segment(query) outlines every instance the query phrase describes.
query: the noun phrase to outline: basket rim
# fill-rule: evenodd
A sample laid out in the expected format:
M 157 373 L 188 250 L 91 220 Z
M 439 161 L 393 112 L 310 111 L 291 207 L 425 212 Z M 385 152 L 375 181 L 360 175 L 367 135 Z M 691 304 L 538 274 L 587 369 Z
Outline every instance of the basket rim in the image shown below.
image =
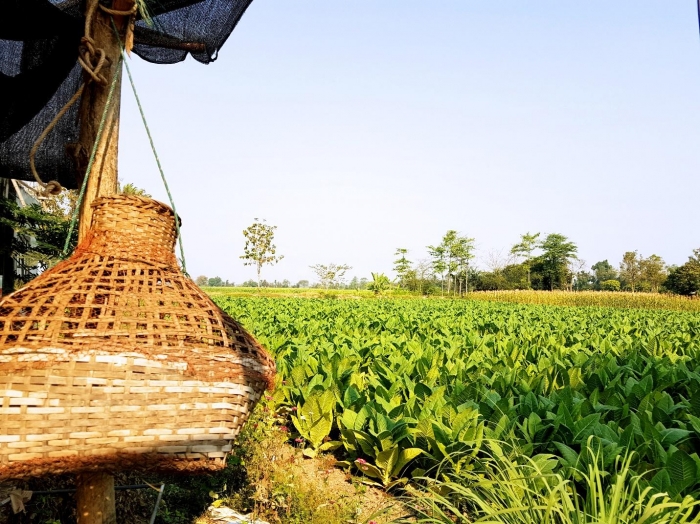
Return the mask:
M 121 203 L 133 205 L 135 204 L 156 209 L 174 216 L 174 212 L 172 208 L 166 204 L 153 198 L 135 195 L 117 194 L 111 195 L 101 196 L 95 199 L 93 203 L 91 203 L 91 207 L 94 208 L 109 204 Z

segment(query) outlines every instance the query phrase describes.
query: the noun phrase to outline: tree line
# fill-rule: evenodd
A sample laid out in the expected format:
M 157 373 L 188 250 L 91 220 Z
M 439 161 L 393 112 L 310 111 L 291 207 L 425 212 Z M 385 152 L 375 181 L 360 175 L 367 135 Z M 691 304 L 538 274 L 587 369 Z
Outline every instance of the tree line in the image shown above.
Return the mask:
M 310 267 L 319 279 L 318 285 L 302 279 L 294 285 L 287 280 L 270 282 L 260 278 L 263 266 L 276 264 L 284 257 L 278 254 L 274 242 L 275 226 L 270 226 L 263 220 L 255 219 L 253 224 L 243 231 L 245 242 L 242 258 L 244 264 L 255 267 L 258 279 L 245 281 L 242 286 L 279 287 L 309 287 L 365 289 L 381 292 L 393 286 L 423 294 L 463 295 L 471 291 L 532 289 L 537 290 L 591 290 L 645 292 L 666 292 L 692 296 L 700 292 L 700 248 L 694 250 L 685 263 L 679 266 L 667 265 L 659 255 L 642 256 L 637 250 L 624 252 L 619 263 L 612 264 L 606 259 L 589 266 L 578 255 L 578 246 L 562 234 L 524 233 L 504 257 L 498 253 L 489 253 L 485 261 L 487 269 L 475 267 L 475 239 L 461 234 L 455 230 L 448 230 L 438 244 L 426 246 L 429 258 L 411 262 L 408 248 L 397 248 L 394 263 L 396 278 L 393 282 L 383 273 L 372 273 L 372 279 L 354 277 L 348 284 L 344 275 L 353 268 L 346 264 L 316 264 Z M 0 199 L 0 258 L 5 293 L 29 280 L 58 261 L 76 203 L 75 192 L 64 192 L 60 197 L 38 198 L 25 202 L 22 194 L 33 197 L 33 186 L 5 181 Z M 220 286 L 234 286 L 233 282 L 201 276 L 195 280 L 199 285 Z M 124 194 L 148 195 L 130 183 L 119 187 Z M 75 246 L 75 232 L 69 246 Z
M 438 244 L 426 246 L 429 258 L 411 262 L 408 248 L 397 248 L 393 268 L 397 278 L 393 282 L 383 273 L 372 273 L 372 280 L 354 278 L 349 284 L 345 284 L 345 275 L 352 267 L 346 264 L 317 264 L 310 266 L 320 282 L 314 287 L 333 288 L 369 289 L 379 293 L 396 286 L 411 292 L 460 296 L 472 291 L 503 290 L 555 290 L 582 291 L 586 290 L 648 292 L 667 292 L 685 295 L 696 295 L 700 289 L 700 249 L 696 249 L 684 265 L 670 267 L 659 255 L 641 256 L 638 251 L 625 252 L 616 267 L 606 259 L 589 266 L 578 255 L 578 245 L 562 234 L 523 233 L 505 257 L 491 252 L 486 259 L 487 270 L 475 267 L 475 239 L 464 235 L 455 230 L 448 230 Z M 259 280 L 263 265 L 273 265 L 284 257 L 277 255 L 273 241 L 275 228 L 256 218 L 252 226 L 243 231 L 246 243 L 242 257 L 245 264 L 256 266 L 258 280 L 245 282 L 243 286 L 274 287 L 312 287 L 306 280 L 292 286 L 288 281 L 272 284 Z M 217 278 L 198 277 L 199 285 L 226 285 Z
M 700 249 L 696 249 L 685 264 L 678 266 L 669 266 L 656 254 L 645 257 L 634 251 L 625 252 L 616 267 L 606 259 L 589 266 L 577 256 L 578 246 L 562 234 L 552 233 L 545 236 L 540 233 L 526 233 L 509 249 L 507 257 L 492 253 L 486 259 L 487 270 L 476 268 L 471 262 L 475 257 L 474 239 L 461 235 L 455 230 L 448 230 L 439 244 L 426 246 L 430 258 L 413 262 L 409 261 L 409 250 L 398 247 L 394 267 L 398 285 L 408 290 L 426 294 L 439 293 L 451 295 L 461 295 L 471 291 L 532 289 L 537 290 L 563 290 L 576 291 L 591 290 L 645 292 L 666 292 L 695 296 L 700 290 Z

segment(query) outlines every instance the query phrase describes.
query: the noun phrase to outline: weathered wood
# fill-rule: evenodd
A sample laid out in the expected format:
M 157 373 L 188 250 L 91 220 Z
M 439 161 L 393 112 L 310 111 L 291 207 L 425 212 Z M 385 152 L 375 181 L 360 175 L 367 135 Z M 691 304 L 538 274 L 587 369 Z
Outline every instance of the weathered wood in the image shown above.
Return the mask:
M 77 524 L 116 524 L 114 483 L 114 479 L 112 475 L 102 472 L 81 474 L 77 478 L 77 489 L 76 493 L 77 505 Z
M 115 194 L 118 189 L 118 149 L 121 79 L 120 55 L 121 51 L 120 40 L 114 32 L 111 16 L 98 9 L 95 13 L 92 34 L 95 41 L 95 47 L 104 50 L 108 61 L 101 72 L 108 82 L 103 86 L 96 82 L 89 82 L 81 99 L 80 116 L 81 127 L 79 140 L 82 164 L 78 167 L 82 173 L 86 169 L 87 160 L 95 142 L 104 109 L 107 102 L 111 82 L 115 74 L 119 77 L 94 160 L 89 176 L 85 194 L 81 205 L 79 227 L 79 242 L 86 236 L 92 221 L 92 212 L 91 205 L 97 197 Z M 128 9 L 132 3 L 128 0 L 114 0 L 113 8 L 123 10 Z M 121 39 L 124 39 L 123 31 L 126 21 L 123 17 L 114 17 L 118 28 L 122 32 Z
M 108 63 L 101 72 L 107 80 L 106 86 L 92 81 L 86 87 L 81 100 L 79 150 L 83 152 L 83 158 L 88 158 L 97 137 L 102 116 L 109 97 L 110 85 L 115 75 L 119 77 L 99 140 L 93 164 L 89 173 L 85 172 L 87 165 L 78 167 L 88 178 L 85 194 L 80 208 L 79 229 L 79 241 L 85 237 L 91 225 L 93 212 L 91 205 L 97 197 L 112 195 L 118 191 L 118 147 L 121 88 L 121 42 L 124 38 L 123 30 L 125 25 L 124 17 L 115 17 L 116 28 L 123 33 L 119 37 L 114 33 L 113 18 L 98 8 L 94 14 L 92 33 L 96 49 L 104 50 Z M 76 478 L 77 520 L 78 524 L 116 524 L 116 513 L 113 476 L 103 471 L 89 474 L 81 474 Z M 112 7 L 121 10 L 128 9 L 131 3 L 129 0 L 114 0 Z

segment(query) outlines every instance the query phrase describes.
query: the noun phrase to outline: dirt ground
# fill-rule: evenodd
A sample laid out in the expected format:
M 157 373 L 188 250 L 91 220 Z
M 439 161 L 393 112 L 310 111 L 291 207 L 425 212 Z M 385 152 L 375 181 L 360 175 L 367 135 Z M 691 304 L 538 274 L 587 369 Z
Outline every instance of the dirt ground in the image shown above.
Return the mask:
M 405 516 L 407 512 L 400 502 L 380 488 L 369 485 L 337 466 L 336 460 L 331 454 L 312 459 L 303 456 L 300 449 L 279 441 L 263 443 L 257 455 L 251 459 L 248 472 L 251 482 L 251 491 L 245 496 L 236 496 L 221 501 L 221 506 L 229 507 L 239 512 L 272 524 L 371 524 L 387 524 Z M 211 519 L 205 513 L 195 524 L 212 524 L 222 522 Z

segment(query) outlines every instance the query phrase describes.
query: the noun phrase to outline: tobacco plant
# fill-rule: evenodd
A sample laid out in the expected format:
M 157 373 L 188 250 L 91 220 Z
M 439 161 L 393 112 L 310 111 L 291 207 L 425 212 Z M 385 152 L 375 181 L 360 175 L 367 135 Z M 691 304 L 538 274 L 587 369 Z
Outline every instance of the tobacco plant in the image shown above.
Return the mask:
M 427 473 L 439 463 L 457 473 L 479 469 L 484 438 L 515 443 L 525 456 L 552 456 L 558 472 L 580 482 L 590 459 L 587 443 L 592 442 L 603 471 L 614 472 L 617 458 L 633 449 L 629 467 L 642 486 L 677 497 L 700 492 L 700 314 L 657 310 L 559 307 L 448 300 L 346 300 L 238 298 L 220 297 L 217 301 L 261 340 L 275 354 L 280 376 L 274 399 L 293 414 L 290 422 L 308 445 L 307 454 L 330 449 L 373 481 L 389 487 Z

